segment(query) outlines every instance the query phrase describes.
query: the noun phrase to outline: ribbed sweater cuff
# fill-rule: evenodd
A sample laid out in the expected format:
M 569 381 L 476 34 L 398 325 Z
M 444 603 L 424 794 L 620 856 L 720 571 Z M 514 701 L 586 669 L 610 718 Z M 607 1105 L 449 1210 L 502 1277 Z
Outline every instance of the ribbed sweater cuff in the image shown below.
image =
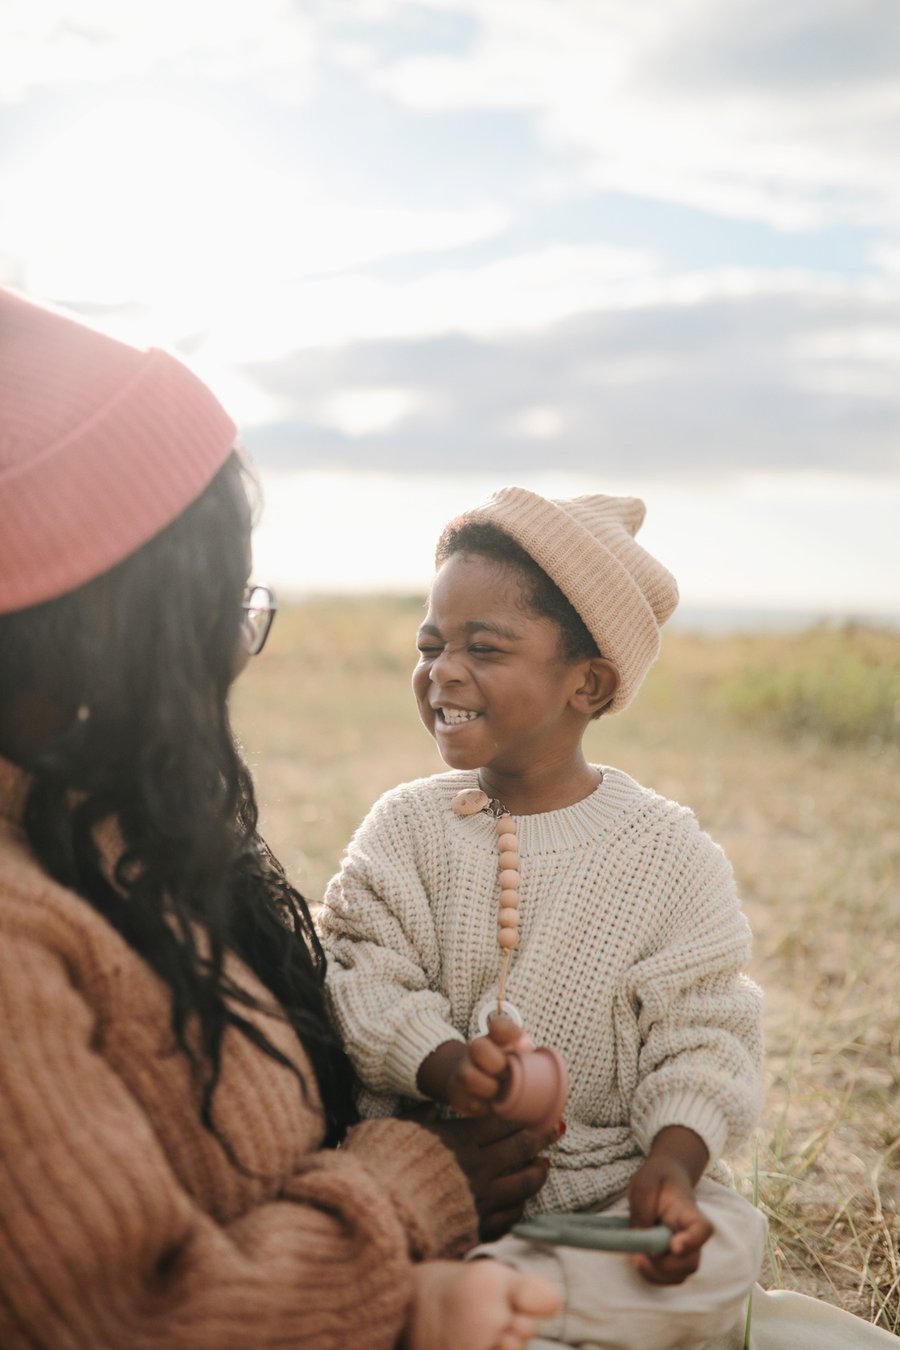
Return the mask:
M 423 1061 L 441 1045 L 449 1041 L 465 1042 L 465 1038 L 438 1016 L 426 1013 L 408 1018 L 398 1030 L 391 1046 L 385 1055 L 382 1070 L 383 1075 L 396 1091 L 407 1097 L 425 1099 L 417 1085 L 417 1073 Z
M 472 1246 L 477 1236 L 477 1218 L 472 1192 L 451 1151 L 432 1133 L 418 1124 L 396 1120 L 372 1120 L 358 1125 L 350 1132 L 345 1146 L 357 1155 L 377 1178 L 389 1196 L 408 1235 L 410 1257 L 415 1260 L 460 1256 Z
M 670 1094 L 650 1104 L 649 1108 L 632 1118 L 632 1127 L 637 1141 L 644 1155 L 649 1154 L 654 1138 L 666 1126 L 681 1126 L 692 1129 L 704 1142 L 710 1155 L 710 1163 L 716 1161 L 723 1152 L 728 1134 L 728 1124 L 720 1106 L 708 1098 L 686 1091 Z

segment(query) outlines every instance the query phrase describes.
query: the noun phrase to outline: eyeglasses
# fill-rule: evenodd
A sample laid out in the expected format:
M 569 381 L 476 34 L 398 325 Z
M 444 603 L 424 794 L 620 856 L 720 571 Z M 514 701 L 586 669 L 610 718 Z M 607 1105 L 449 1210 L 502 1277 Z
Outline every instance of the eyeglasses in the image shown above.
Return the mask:
M 243 632 L 247 653 L 252 656 L 260 653 L 264 647 L 277 611 L 277 605 L 273 591 L 265 585 L 249 584 L 245 590 L 243 604 Z

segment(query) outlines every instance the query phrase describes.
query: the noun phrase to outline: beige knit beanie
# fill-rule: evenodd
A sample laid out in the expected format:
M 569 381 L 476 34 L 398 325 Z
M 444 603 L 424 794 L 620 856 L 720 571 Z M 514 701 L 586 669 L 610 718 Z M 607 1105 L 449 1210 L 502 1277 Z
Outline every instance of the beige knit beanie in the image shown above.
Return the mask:
M 678 590 L 674 577 L 633 539 L 645 516 L 645 504 L 637 498 L 591 494 L 570 499 L 550 500 L 521 487 L 506 487 L 495 492 L 485 503 L 465 513 L 464 519 L 491 521 L 513 538 L 552 579 L 579 613 L 603 654 L 617 667 L 621 681 L 608 712 L 620 712 L 635 696 L 660 647 L 659 629 L 677 606 Z

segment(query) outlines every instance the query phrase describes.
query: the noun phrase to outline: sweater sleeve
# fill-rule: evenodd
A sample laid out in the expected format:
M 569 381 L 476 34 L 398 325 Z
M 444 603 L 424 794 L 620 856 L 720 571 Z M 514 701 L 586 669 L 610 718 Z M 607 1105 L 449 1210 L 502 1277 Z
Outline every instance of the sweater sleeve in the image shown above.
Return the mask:
M 359 1126 L 340 1151 L 310 1151 L 282 1185 L 259 1185 L 258 1201 L 233 1222 L 218 1223 L 180 1183 L 144 1111 L 97 1048 L 96 1017 L 56 951 L 3 934 L 0 953 L 0 1338 L 6 1350 L 51 1345 L 63 1350 L 126 1346 L 133 1350 L 216 1350 L 301 1346 L 329 1350 L 357 1345 L 386 1350 L 396 1342 L 411 1294 L 414 1260 L 460 1249 L 474 1238 L 475 1216 L 467 1185 L 446 1148 L 410 1122 L 378 1121 Z
M 350 843 L 338 875 L 330 882 L 316 923 L 329 960 L 328 989 L 335 1018 L 360 1078 L 372 1092 L 422 1099 L 415 1077 L 424 1059 L 445 1041 L 465 1039 L 452 1023 L 449 999 L 439 989 L 441 955 L 419 856 L 424 829 L 410 814 L 411 804 L 390 794 L 377 803 Z
M 751 1132 L 760 1110 L 762 1042 L 760 990 L 742 973 L 750 952 L 750 930 L 739 907 L 731 868 L 723 852 L 690 818 L 679 842 L 666 841 L 676 860 L 660 895 L 656 941 L 647 955 L 629 970 L 621 995 L 637 1013 L 641 1046 L 630 1120 L 638 1144 L 646 1155 L 656 1134 L 668 1124 L 690 1127 L 705 1141 L 712 1163 L 742 1142 Z M 658 864 L 651 852 L 644 862 L 651 869 Z

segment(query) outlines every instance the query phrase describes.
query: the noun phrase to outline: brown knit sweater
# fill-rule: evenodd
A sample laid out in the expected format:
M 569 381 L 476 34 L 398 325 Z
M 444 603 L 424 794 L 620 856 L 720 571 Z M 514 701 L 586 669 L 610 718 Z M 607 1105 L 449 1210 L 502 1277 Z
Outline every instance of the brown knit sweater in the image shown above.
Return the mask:
M 410 1296 L 412 1263 L 426 1256 L 457 1254 L 475 1238 L 475 1214 L 467 1183 L 447 1150 L 430 1134 L 410 1122 L 370 1121 L 354 1129 L 340 1151 L 320 1150 L 322 1128 L 315 1083 L 290 1029 L 278 1018 L 259 1017 L 268 1036 L 306 1070 L 307 1102 L 295 1077 L 230 1029 L 226 1034 L 214 1117 L 250 1176 L 233 1167 L 215 1137 L 202 1127 L 185 1056 L 173 1050 L 167 987 L 86 902 L 47 878 L 29 852 L 18 824 L 26 783 L 21 772 L 0 759 L 0 1347 L 74 1349 L 259 1350 L 273 1346 L 374 1350 L 396 1343 Z M 234 961 L 230 971 L 255 992 L 263 993 L 249 970 Z

